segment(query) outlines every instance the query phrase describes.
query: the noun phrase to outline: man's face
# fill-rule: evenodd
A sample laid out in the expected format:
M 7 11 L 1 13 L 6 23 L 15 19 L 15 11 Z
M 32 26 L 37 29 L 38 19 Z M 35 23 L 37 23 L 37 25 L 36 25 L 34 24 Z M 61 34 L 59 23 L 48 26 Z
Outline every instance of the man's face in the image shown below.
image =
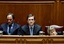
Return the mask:
M 34 25 L 35 21 L 34 16 L 30 17 L 28 17 L 28 21 L 27 21 L 30 26 Z
M 7 17 L 7 21 L 9 25 L 12 24 L 13 20 L 13 19 L 12 15 L 8 15 Z

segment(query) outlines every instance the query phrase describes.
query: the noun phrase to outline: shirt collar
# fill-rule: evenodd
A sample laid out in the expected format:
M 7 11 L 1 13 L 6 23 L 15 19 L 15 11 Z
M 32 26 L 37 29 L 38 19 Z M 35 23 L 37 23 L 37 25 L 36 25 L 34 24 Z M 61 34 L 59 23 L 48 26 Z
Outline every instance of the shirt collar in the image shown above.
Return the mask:
M 13 26 L 15 24 L 13 23 L 10 25 Z M 9 26 L 9 25 L 8 24 L 8 26 Z
M 35 25 L 31 26 L 29 24 L 29 29 L 32 27 L 33 30 L 34 26 Z

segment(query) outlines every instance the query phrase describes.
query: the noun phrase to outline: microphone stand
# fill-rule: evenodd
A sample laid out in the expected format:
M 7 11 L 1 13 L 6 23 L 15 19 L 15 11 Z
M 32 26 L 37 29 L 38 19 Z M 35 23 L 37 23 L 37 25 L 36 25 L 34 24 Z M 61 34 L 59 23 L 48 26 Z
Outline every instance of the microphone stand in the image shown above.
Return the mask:
M 51 22 L 49 20 L 49 28 L 48 26 L 49 32 L 49 37 L 50 35 L 50 24 Z

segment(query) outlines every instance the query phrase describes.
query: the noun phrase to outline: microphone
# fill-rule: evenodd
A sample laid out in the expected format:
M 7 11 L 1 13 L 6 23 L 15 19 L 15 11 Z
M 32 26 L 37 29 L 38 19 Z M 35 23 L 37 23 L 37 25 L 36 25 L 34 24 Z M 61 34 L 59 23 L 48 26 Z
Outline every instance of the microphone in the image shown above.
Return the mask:
M 50 25 L 51 21 L 49 21 L 48 32 L 49 37 L 50 36 L 50 32 L 51 26 L 50 28 L 51 23 Z

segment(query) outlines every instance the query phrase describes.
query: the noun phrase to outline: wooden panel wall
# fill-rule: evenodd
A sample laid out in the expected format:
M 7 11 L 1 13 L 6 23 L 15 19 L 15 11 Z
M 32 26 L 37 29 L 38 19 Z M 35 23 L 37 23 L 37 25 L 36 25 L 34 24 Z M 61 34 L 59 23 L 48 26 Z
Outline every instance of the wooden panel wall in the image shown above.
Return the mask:
M 63 25 L 64 27 L 64 1 L 61 1 L 60 6 L 60 17 L 61 15 L 60 19 L 61 17 L 61 22 Z
M 57 2 L 59 1 L 35 1 L 37 2 L 32 1 L 28 2 L 28 1 L 23 2 L 21 1 L 15 2 L 17 1 L 13 2 L 15 1 L 11 2 L 12 1 L 8 2 L 1 2 L 0 0 L 0 24 L 4 23 L 5 21 L 6 23 L 6 15 L 10 12 L 14 13 L 15 17 L 15 22 L 19 23 L 21 26 L 27 23 L 26 20 L 27 22 L 26 18 L 28 14 L 33 14 L 36 18 L 36 23 L 42 26 L 44 32 L 45 26 L 53 24 L 61 25 L 64 26 L 64 18 L 63 20 L 64 17 L 63 12 L 64 14 L 63 10 L 64 12 L 64 6 L 63 8 L 64 4 L 61 4 L 61 1 Z M 60 8 L 60 6 L 61 6 L 61 7 Z
M 54 0 L 0 0 L 1 1 L 56 1 Z

